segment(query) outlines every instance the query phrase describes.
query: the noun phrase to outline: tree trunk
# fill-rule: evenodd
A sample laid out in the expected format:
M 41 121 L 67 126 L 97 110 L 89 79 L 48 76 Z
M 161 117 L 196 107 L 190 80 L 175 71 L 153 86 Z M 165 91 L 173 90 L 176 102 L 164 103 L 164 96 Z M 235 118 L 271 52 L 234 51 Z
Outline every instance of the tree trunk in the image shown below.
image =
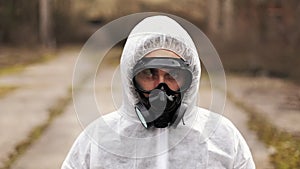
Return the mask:
M 207 1 L 208 13 L 208 28 L 209 34 L 210 34 L 214 36 L 218 36 L 220 29 L 220 12 L 221 14 L 220 1 L 218 0 L 209 0 Z
M 39 22 L 40 22 L 39 26 L 40 36 L 40 40 L 43 46 L 48 47 L 55 47 L 54 39 L 52 37 L 52 28 L 51 9 L 50 0 L 39 0 Z
M 232 32 L 234 32 L 233 19 L 233 0 L 225 0 L 223 6 L 224 11 L 223 14 L 223 21 L 224 19 L 223 25 L 224 29 L 223 32 L 226 40 L 231 40 L 232 38 Z

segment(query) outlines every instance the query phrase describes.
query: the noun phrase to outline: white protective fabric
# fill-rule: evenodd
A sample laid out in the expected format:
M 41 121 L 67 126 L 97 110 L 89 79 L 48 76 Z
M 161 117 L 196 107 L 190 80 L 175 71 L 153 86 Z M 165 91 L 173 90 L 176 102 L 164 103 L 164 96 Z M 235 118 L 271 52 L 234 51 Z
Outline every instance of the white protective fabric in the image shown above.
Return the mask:
M 107 115 L 101 117 L 88 126 L 80 135 L 74 143 L 63 164 L 61 169 L 115 169 L 156 168 L 161 169 L 168 168 L 177 169 L 206 168 L 229 169 L 233 168 L 238 169 L 250 169 L 255 168 L 251 154 L 245 141 L 239 132 L 230 121 L 220 115 L 198 107 L 196 105 L 196 101 L 201 71 L 199 58 L 194 44 L 190 36 L 179 24 L 169 17 L 163 16 L 154 16 L 146 18 L 142 21 L 133 29 L 128 38 L 123 51 L 120 64 L 123 92 L 123 101 L 120 109 Z M 134 106 L 138 101 L 137 96 L 132 83 L 132 70 L 137 61 L 150 52 L 159 49 L 164 49 L 172 51 L 189 62 L 193 72 L 193 81 L 190 88 L 184 96 L 182 103 L 188 105 L 188 109 L 185 114 L 184 119 L 185 125 L 180 122 L 176 129 L 172 127 L 161 129 L 152 128 L 147 130 L 142 126 L 135 113 Z

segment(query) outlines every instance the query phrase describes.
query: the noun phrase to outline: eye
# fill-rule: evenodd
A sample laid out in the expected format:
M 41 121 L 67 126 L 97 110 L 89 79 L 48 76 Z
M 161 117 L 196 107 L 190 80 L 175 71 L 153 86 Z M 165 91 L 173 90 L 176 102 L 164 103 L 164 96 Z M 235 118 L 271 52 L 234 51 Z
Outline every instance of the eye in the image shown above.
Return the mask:
M 176 79 L 180 76 L 180 71 L 175 69 L 171 70 L 170 69 L 169 73 L 168 73 L 171 78 Z
M 153 78 L 155 75 L 155 71 L 153 69 L 149 68 L 147 69 L 142 70 L 139 74 L 138 72 L 138 76 L 141 78 L 145 78 L 148 79 L 149 78 Z
M 146 69 L 141 72 L 141 73 L 146 76 L 152 76 L 153 75 L 153 71 L 150 70 L 152 69 Z

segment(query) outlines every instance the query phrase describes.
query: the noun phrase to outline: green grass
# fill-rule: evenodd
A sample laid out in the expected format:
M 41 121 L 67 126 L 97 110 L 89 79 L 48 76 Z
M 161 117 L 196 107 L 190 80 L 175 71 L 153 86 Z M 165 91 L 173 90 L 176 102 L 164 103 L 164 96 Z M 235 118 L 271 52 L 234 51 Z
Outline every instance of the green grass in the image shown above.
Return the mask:
M 256 110 L 251 106 L 248 105 L 236 98 L 230 94 L 228 94 L 228 97 L 247 112 L 249 116 L 248 124 L 250 128 L 256 132 L 260 140 L 270 147 L 274 148 L 274 152 L 271 156 L 270 160 L 276 169 L 300 169 L 300 138 L 292 135 L 290 133 L 280 130 L 267 120 L 268 119 L 260 114 L 263 114 Z
M 40 55 L 39 57 L 35 56 L 34 58 L 26 60 L 15 61 L 11 61 L 12 63 L 7 64 L 9 65 L 2 65 L 0 68 L 0 76 L 5 75 L 13 74 L 18 73 L 22 71 L 28 66 L 33 64 L 46 62 L 56 57 L 54 56 L 57 56 L 51 53 L 47 53 L 47 54 Z M 11 57 L 13 56 L 9 56 L 7 57 Z
M 18 88 L 15 86 L 5 86 L 1 85 L 0 88 L 0 97 L 2 97 L 15 90 L 16 89 Z
M 7 67 L 5 68 L 1 68 L 0 71 L 0 76 L 3 75 L 18 73 L 22 71 L 23 69 L 24 71 L 25 65 L 16 65 L 14 66 Z

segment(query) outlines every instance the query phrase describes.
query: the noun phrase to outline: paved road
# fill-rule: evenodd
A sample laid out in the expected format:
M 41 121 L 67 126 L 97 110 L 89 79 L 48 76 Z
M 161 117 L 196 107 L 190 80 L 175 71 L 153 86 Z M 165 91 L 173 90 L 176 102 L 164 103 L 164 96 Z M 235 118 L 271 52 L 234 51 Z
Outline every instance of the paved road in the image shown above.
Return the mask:
M 68 95 L 68 88 L 71 84 L 72 72 L 74 65 L 75 57 L 78 53 L 78 50 L 69 52 L 61 53 L 57 59 L 41 64 L 30 66 L 23 72 L 19 74 L 0 78 L 0 84 L 12 84 L 21 86 L 19 89 L 8 95 L 0 101 L 1 112 L 0 125 L 1 136 L 0 140 L 1 150 L 0 156 L 2 162 L 14 148 L 14 146 L 26 138 L 30 130 L 34 127 L 44 122 L 48 114 L 48 109 L 60 98 Z M 70 103 L 66 108 L 64 113 L 55 119 L 49 127 L 43 134 L 13 165 L 12 169 L 48 169 L 59 168 L 63 160 L 77 135 L 82 131 L 75 114 L 73 103 Z M 268 162 L 268 152 L 266 147 L 257 139 L 255 134 L 247 128 L 247 115 L 232 102 L 228 99 L 227 102 L 224 115 L 231 119 L 247 140 L 253 154 L 258 169 L 267 169 L 271 168 Z M 113 92 L 114 98 L 102 96 L 111 96 L 111 80 L 116 68 L 111 66 L 104 66 L 97 77 L 96 84 L 96 90 L 98 102 L 101 103 L 99 106 L 102 112 L 106 113 L 116 109 L 120 102 L 120 88 L 114 86 Z M 206 106 L 210 103 L 210 92 L 209 85 L 204 79 L 200 91 L 201 105 Z M 83 92 L 80 98 L 84 101 L 88 96 Z M 120 84 L 117 73 L 114 84 Z M 117 105 L 112 104 L 114 99 Z M 86 90 L 94 90 L 91 88 L 86 88 Z
M 0 98 L 0 135 L 1 133 L 0 142 L 0 169 L 3 165 L 3 162 L 6 161 L 9 155 L 14 152 L 15 146 L 25 141 L 33 128 L 42 124 L 47 120 L 49 113 L 49 108 L 57 103 L 58 99 L 65 97 L 71 84 L 72 71 L 77 52 L 66 52 L 58 54 L 60 56 L 51 61 L 41 64 L 37 64 L 29 66 L 22 72 L 17 74 L 2 76 L 0 78 L 0 85 L 9 86 L 17 86 L 18 88 L 4 97 Z

